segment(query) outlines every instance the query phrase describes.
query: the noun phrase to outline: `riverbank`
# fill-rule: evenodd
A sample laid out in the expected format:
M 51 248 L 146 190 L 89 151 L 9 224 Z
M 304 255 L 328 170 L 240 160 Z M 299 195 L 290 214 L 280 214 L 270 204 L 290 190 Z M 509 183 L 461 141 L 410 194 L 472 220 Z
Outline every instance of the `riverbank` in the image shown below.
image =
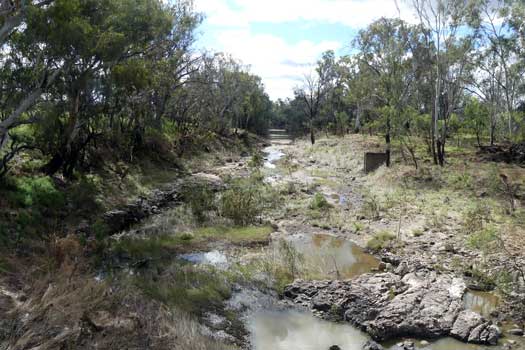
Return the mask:
M 94 340 L 103 347 L 142 346 L 159 349 L 179 346 L 185 349 L 288 349 L 292 347 L 325 349 L 337 344 L 342 350 L 359 350 L 372 336 L 386 348 L 394 348 L 398 342 L 407 341 L 418 349 L 485 348 L 478 345 L 466 345 L 448 337 L 435 339 L 449 334 L 467 342 L 477 327 L 494 330 L 493 324 L 503 331 L 503 337 L 494 349 L 519 348 L 523 338 L 515 333 L 523 327 L 506 294 L 496 280 L 491 291 L 479 293 L 480 277 L 467 268 L 478 260 L 486 264 L 495 258 L 471 245 L 463 221 L 463 204 L 478 193 L 479 185 L 472 183 L 463 189 L 449 179 L 426 182 L 420 179 L 428 169 L 417 172 L 397 161 L 392 169 L 380 169 L 370 176 L 362 173 L 362 153 L 380 146 L 377 140 L 357 135 L 321 139 L 314 147 L 302 140 L 292 142 L 282 137 L 264 150 L 264 158 L 258 152 L 234 154 L 194 167 L 187 187 L 178 182 L 146 199 L 107 213 L 106 218 L 131 218 L 130 222 L 117 219 L 119 233 L 102 241 L 79 242 L 75 236 L 56 240 L 52 256 L 29 262 L 26 266 L 48 266 L 28 272 L 24 280 L 33 280 L 34 284 L 19 288 L 1 293 L 0 305 L 11 320 L 0 324 L 12 345 L 9 349 L 23 349 L 30 339 L 44 349 L 68 342 L 86 350 Z M 364 291 L 366 281 L 381 276 L 392 276 L 375 298 L 384 302 L 375 309 L 343 294 L 355 287 Z M 426 313 L 442 317 L 436 303 L 421 304 L 421 312 L 407 309 L 412 297 L 424 300 L 426 293 L 447 301 L 453 320 L 442 319 L 435 325 L 432 317 L 420 319 Z M 312 302 L 319 289 L 308 289 L 307 298 L 288 293 L 299 278 L 307 285 L 318 286 L 321 279 L 344 284 Z M 389 308 L 407 313 L 407 324 L 394 329 L 385 322 Z M 355 310 L 374 311 L 376 321 L 369 324 L 344 317 L 349 309 L 351 314 L 360 314 Z M 454 323 L 465 309 L 478 313 L 462 328 Z M 505 207 L 505 199 L 495 195 L 484 195 L 494 210 Z M 481 330 L 472 341 L 491 343 L 495 332 L 488 339 Z M 504 265 L 482 265 L 499 272 Z M 462 288 L 451 288 L 456 280 L 461 281 Z M 457 292 L 449 301 L 447 292 L 451 289 Z M 429 206 L 443 217 L 435 219 Z M 137 205 L 146 210 L 135 216 Z M 158 197 L 166 205 L 150 202 Z M 437 279 L 444 282 L 435 286 L 431 282 Z M 451 177 L 457 176 L 455 163 Z M 44 272 L 47 278 L 36 277 Z

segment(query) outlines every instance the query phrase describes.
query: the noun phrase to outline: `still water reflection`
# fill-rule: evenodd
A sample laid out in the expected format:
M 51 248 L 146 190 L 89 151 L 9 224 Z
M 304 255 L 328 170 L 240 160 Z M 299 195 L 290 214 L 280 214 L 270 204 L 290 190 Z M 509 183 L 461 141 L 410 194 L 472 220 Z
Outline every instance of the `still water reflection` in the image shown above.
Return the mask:
M 310 274 L 317 278 L 346 279 L 354 277 L 371 271 L 379 266 L 379 261 L 373 256 L 364 252 L 360 247 L 351 241 L 325 234 L 316 234 L 312 235 L 295 235 L 286 239 L 303 255 L 306 268 L 309 270 Z

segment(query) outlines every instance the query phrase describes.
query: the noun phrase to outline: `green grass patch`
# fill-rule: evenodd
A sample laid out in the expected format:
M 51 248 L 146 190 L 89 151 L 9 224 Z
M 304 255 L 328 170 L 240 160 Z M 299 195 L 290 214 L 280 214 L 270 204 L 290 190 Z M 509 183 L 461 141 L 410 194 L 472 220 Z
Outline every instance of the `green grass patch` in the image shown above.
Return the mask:
M 119 256 L 129 258 L 136 261 L 146 259 L 157 259 L 165 257 L 170 257 L 174 254 L 183 252 L 196 245 L 202 244 L 212 240 L 222 240 L 234 243 L 265 241 L 274 230 L 271 226 L 227 227 L 223 226 L 197 228 L 195 231 L 175 234 L 162 234 L 144 238 L 124 238 L 114 242 L 112 245 L 112 254 Z
M 415 229 L 412 231 L 412 235 L 415 237 L 419 237 L 423 235 L 424 233 L 425 232 L 421 229 Z
M 311 174 L 313 177 L 326 178 L 327 178 L 333 175 L 333 173 L 327 170 L 320 169 L 314 168 L 316 169 L 312 169 Z
M 134 260 L 139 260 L 147 258 L 159 258 L 173 252 L 181 245 L 193 240 L 184 235 L 177 236 L 173 235 L 157 235 L 153 237 L 143 238 L 125 238 L 115 242 L 112 246 L 112 250 L 114 254 L 128 257 Z
M 238 243 L 250 241 L 262 241 L 267 240 L 269 236 L 274 230 L 271 226 L 257 226 L 235 227 L 218 226 L 210 227 L 204 227 L 196 229 L 193 233 L 196 240 L 209 239 L 215 239 L 226 240 L 234 243 Z

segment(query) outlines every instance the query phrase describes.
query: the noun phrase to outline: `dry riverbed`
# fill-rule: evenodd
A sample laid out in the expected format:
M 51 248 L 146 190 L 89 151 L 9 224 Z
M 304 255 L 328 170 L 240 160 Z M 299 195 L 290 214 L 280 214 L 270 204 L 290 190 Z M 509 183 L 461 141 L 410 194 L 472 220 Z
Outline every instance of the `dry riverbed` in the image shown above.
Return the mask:
M 358 135 L 320 139 L 313 147 L 306 140 L 289 141 L 283 132 L 274 132 L 271 146 L 265 148 L 263 161 L 249 154 L 223 156 L 207 164 L 195 164 L 188 179 L 154 193 L 152 201 L 140 201 L 105 216 L 109 223 L 114 219 L 119 232 L 108 241 L 94 273 L 79 273 L 76 242 L 63 240 L 67 253 L 60 268 L 64 278 L 42 287 L 38 301 L 0 290 L 0 311 L 11 312 L 13 322 L 0 321 L 0 334 L 15 329 L 20 340 L 6 349 L 25 349 L 30 340 L 45 349 L 68 341 L 88 350 L 90 342 L 121 348 L 141 343 L 148 348 L 289 350 L 294 349 L 329 350 L 387 349 L 520 349 L 524 347 L 522 310 L 514 302 L 522 296 L 504 288 L 520 278 L 506 262 L 523 265 L 521 240 L 514 239 L 524 234 L 520 219 L 524 204 L 516 200 L 517 212 L 508 215 L 506 198 L 486 185 L 493 181 L 494 164 L 480 162 L 469 165 L 459 155 L 452 157 L 449 174 L 424 163 L 418 172 L 397 158 L 392 169 L 381 168 L 370 175 L 363 174 L 363 152 L 380 150 L 380 140 Z M 205 205 L 237 185 L 238 179 L 249 181 L 242 186 L 254 186 L 267 206 L 258 221 L 237 225 L 216 215 L 216 209 Z M 487 229 L 504 231 L 505 252 L 484 244 L 483 231 Z M 522 168 L 498 164 L 497 171 L 505 171 L 514 182 L 524 180 Z M 80 299 L 90 301 L 84 308 L 75 303 Z M 382 345 L 370 343 L 372 337 Z M 465 344 L 469 341 L 488 345 Z M 506 281 L 496 278 L 505 275 Z

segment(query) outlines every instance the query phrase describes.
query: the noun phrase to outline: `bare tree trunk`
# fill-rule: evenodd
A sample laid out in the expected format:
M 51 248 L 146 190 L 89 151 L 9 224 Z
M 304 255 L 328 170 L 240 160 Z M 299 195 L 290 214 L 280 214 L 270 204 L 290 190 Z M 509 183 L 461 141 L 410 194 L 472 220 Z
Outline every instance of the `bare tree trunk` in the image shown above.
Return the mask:
M 361 107 L 358 103 L 356 114 L 355 124 L 354 129 L 356 133 L 359 133 L 361 128 Z
M 388 117 L 387 120 L 387 130 L 385 135 L 386 147 L 386 163 L 387 167 L 390 167 L 391 165 L 391 124 L 390 117 Z
M 438 126 L 439 112 L 439 105 L 440 101 L 439 100 L 440 92 L 441 86 L 440 88 L 439 69 L 439 62 L 437 65 L 437 74 L 435 92 L 434 108 L 434 112 L 432 115 L 431 136 L 432 140 L 431 145 L 432 153 L 435 165 L 436 164 L 437 166 L 439 157 L 438 153 L 439 151 L 439 147 L 437 137 Z

